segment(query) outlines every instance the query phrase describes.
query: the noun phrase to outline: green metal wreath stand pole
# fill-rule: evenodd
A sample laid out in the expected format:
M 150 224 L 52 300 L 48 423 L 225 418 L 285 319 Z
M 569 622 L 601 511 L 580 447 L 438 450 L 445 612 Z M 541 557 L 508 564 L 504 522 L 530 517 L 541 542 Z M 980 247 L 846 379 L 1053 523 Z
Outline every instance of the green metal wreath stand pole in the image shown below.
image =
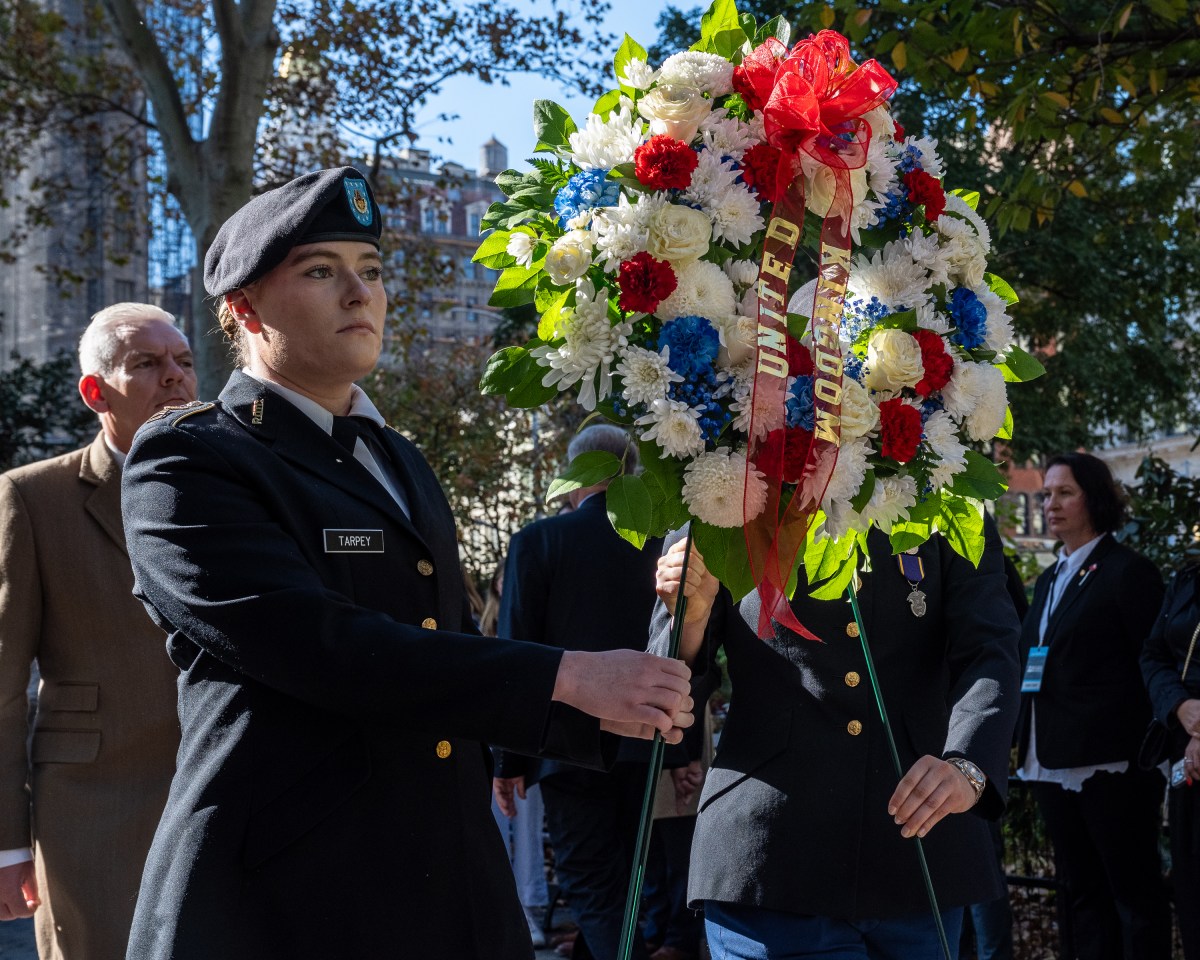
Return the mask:
M 660 733 L 656 732 L 653 742 L 635 850 L 634 862 L 626 902 L 618 960 L 630 960 L 638 918 L 653 818 L 653 810 L 658 781 L 662 770 L 664 742 Z M 681 575 L 680 594 L 674 615 L 667 656 L 673 659 L 678 655 L 687 604 L 684 594 L 692 545 L 692 533 L 689 526 Z
M 855 584 L 856 574 L 851 577 L 847 590 L 865 659 L 870 682 L 882 722 L 895 772 L 898 780 L 904 778 L 893 733 L 889 720 L 868 642 L 867 632 L 860 611 Z M 916 848 L 926 891 L 931 907 L 942 950 L 946 960 L 950 960 L 951 954 L 921 839 L 915 835 Z

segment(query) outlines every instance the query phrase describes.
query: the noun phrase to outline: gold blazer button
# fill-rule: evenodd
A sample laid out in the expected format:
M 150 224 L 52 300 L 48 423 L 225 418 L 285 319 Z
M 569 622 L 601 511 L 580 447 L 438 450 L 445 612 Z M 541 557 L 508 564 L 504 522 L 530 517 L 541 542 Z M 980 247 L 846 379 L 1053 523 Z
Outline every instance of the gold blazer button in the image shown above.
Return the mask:
M 422 627 L 430 630 L 437 629 L 438 623 L 434 618 L 430 617 L 424 619 L 421 623 Z
M 852 621 L 846 625 L 845 631 L 847 636 L 853 638 L 858 638 L 860 634 L 859 628 L 857 622 Z
M 857 736 L 862 732 L 862 724 L 857 720 L 851 720 L 847 725 L 847 730 L 850 735 Z
M 440 740 L 436 746 L 436 753 L 439 758 L 444 759 L 448 758 L 452 752 L 452 748 L 450 742 L 445 740 Z
M 861 681 L 860 675 L 854 671 L 850 671 L 844 676 L 844 681 L 847 686 L 852 688 L 857 686 Z
M 432 576 L 434 569 L 433 565 L 428 559 L 420 559 L 417 564 L 417 571 L 423 576 Z

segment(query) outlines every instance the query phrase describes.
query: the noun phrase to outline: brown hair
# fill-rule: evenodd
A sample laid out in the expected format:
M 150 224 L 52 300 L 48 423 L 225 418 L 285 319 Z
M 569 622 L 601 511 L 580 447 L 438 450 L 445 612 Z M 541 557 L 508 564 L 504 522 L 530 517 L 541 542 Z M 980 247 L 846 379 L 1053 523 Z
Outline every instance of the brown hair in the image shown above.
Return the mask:
M 224 296 L 218 299 L 217 319 L 221 329 L 229 342 L 231 351 L 238 366 L 246 366 L 249 361 L 249 352 L 244 328 L 237 321 Z

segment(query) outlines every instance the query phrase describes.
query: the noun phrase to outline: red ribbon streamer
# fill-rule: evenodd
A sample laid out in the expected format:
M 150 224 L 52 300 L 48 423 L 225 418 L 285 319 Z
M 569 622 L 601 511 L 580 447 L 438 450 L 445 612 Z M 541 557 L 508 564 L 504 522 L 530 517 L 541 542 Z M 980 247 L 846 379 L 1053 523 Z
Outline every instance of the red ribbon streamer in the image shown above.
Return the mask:
M 759 277 L 756 370 L 752 389 L 747 471 L 756 460 L 786 465 L 799 454 L 805 466 L 797 479 L 782 468 L 768 482 L 767 506 L 756 516 L 745 516 L 745 534 L 751 569 L 761 600 L 758 634 L 769 637 L 773 620 L 808 639 L 818 639 L 796 619 L 787 596 L 787 585 L 835 464 L 840 438 L 842 363 L 838 333 L 849 270 L 851 248 L 849 226 L 853 203 L 849 172 L 865 165 L 871 130 L 862 115 L 887 101 L 897 82 L 874 60 L 857 67 L 850 57 L 847 39 L 827 29 L 798 43 L 784 56 L 785 46 L 772 38 L 751 53 L 735 71 L 734 86 L 754 109 L 762 109 L 767 142 L 782 152 Z M 770 422 L 785 417 L 788 372 L 787 288 L 794 257 L 803 233 L 805 211 L 802 154 L 833 170 L 835 182 L 834 200 L 822 224 L 817 288 L 810 324 L 814 387 L 815 428 L 811 440 L 792 429 L 765 430 L 760 414 L 770 412 Z M 784 488 L 785 477 L 796 485 L 789 499 Z M 796 446 L 808 442 L 807 452 Z

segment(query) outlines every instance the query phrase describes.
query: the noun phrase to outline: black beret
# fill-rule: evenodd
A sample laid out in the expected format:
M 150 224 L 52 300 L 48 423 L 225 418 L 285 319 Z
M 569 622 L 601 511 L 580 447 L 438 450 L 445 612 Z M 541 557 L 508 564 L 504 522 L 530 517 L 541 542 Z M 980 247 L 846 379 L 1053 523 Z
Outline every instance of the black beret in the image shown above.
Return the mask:
M 355 167 L 345 166 L 311 173 L 254 197 L 223 224 L 206 255 L 204 278 L 206 291 L 213 296 L 224 295 L 255 281 L 283 262 L 293 247 L 314 242 L 355 241 L 369 242 L 378 247 L 382 229 L 382 218 L 367 180 Z

